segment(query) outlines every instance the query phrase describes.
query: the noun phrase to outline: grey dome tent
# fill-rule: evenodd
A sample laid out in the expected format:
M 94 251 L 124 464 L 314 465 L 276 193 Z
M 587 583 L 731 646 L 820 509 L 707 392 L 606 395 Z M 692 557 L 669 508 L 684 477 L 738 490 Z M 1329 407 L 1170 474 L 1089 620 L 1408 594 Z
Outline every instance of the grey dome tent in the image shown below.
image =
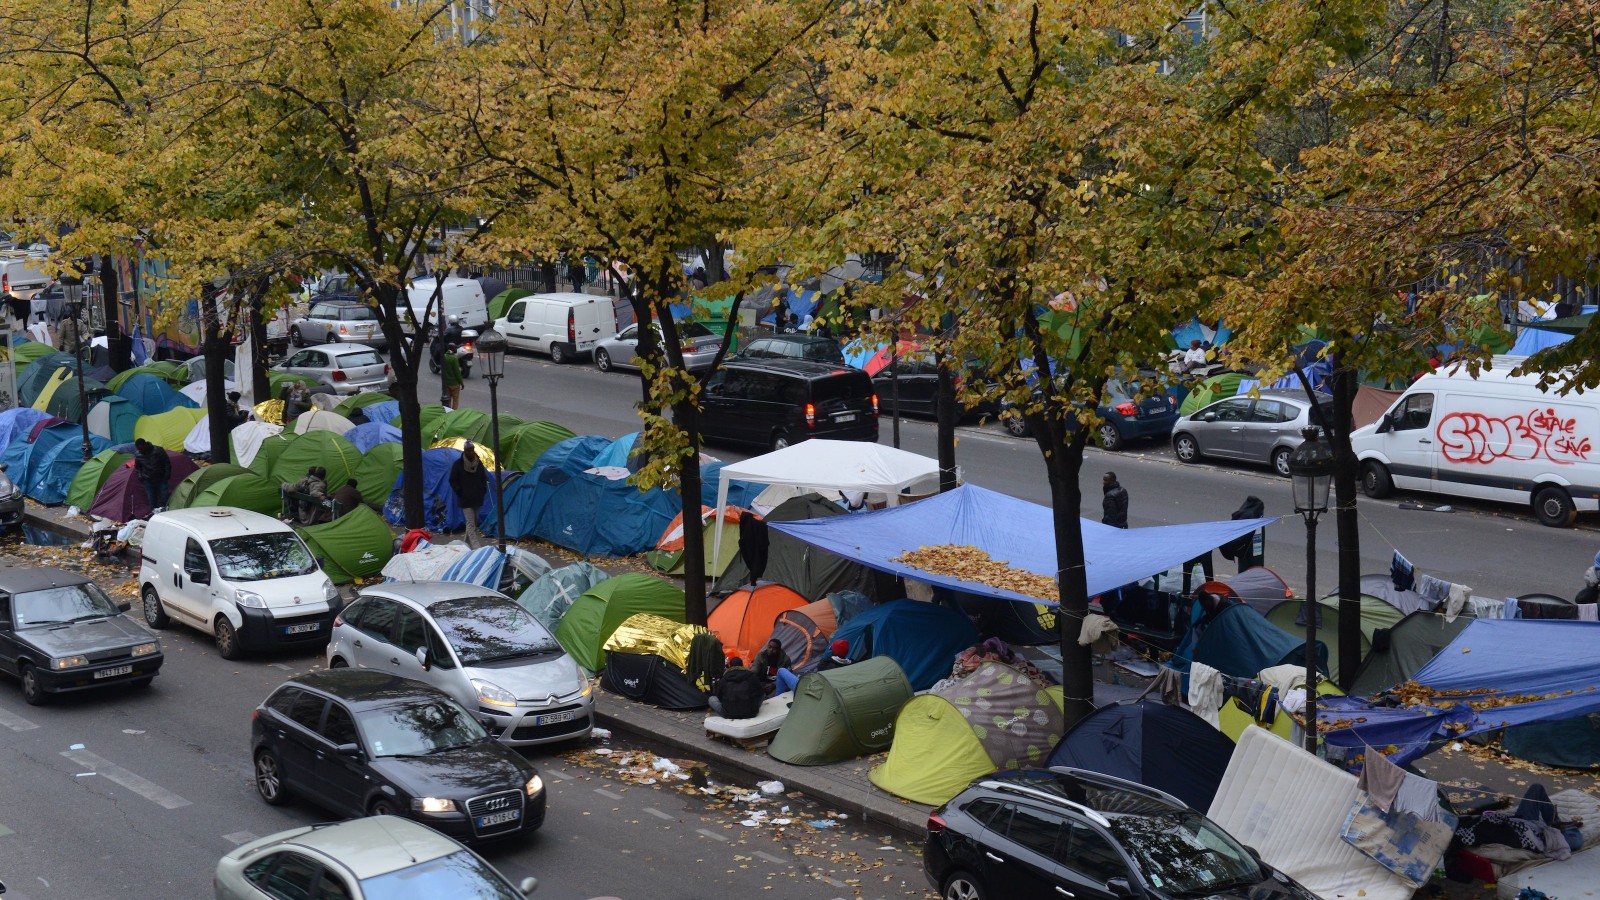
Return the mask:
M 879 575 L 864 566 L 810 545 L 794 537 L 769 529 L 768 559 L 763 580 L 783 585 L 811 601 L 819 600 L 834 591 L 855 590 L 874 598 Z M 812 493 L 786 500 L 763 517 L 768 521 L 793 521 L 842 515 L 844 510 Z M 715 582 L 714 590 L 721 595 L 749 585 L 749 570 L 742 558 L 735 557 Z
M 1473 619 L 1468 616 L 1457 616 L 1454 622 L 1447 621 L 1443 615 L 1424 610 L 1420 610 L 1407 615 L 1387 631 L 1375 631 L 1371 652 L 1353 678 L 1349 693 L 1355 696 L 1371 696 L 1405 682 L 1460 634 Z
M 1060 740 L 1048 758 L 1048 766 L 1069 766 L 1133 781 L 1167 792 L 1198 811 L 1209 809 L 1231 758 L 1234 744 L 1226 735 L 1188 710 L 1147 698 L 1104 705 L 1077 722 Z

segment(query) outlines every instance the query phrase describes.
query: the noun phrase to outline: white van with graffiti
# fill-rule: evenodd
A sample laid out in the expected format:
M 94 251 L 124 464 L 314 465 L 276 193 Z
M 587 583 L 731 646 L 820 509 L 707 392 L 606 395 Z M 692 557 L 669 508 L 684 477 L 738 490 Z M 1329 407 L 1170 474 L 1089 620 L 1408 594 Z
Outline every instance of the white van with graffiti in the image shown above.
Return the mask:
M 1362 488 L 1369 496 L 1383 497 L 1396 488 L 1529 505 L 1541 523 L 1559 528 L 1572 525 L 1579 511 L 1600 511 L 1600 393 L 1559 395 L 1555 389 L 1540 390 L 1537 375 L 1513 377 L 1509 373 L 1521 359 L 1496 358 L 1494 367 L 1472 378 L 1463 367 L 1427 374 L 1418 379 L 1377 422 L 1352 432 L 1352 446 L 1360 463 Z

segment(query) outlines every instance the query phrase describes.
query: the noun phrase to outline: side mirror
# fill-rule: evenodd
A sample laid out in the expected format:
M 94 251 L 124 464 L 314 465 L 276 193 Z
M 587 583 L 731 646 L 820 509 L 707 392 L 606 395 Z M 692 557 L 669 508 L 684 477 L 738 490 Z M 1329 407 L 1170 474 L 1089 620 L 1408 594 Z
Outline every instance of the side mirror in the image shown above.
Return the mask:
M 131 611 L 132 607 L 131 601 L 124 600 L 117 602 L 116 607 L 119 611 L 125 613 Z
M 0 463 L 0 473 L 8 472 L 9 467 L 9 463 Z M 3 892 L 3 885 L 0 885 L 0 892 Z
M 361 754 L 360 746 L 356 743 L 344 743 L 336 746 L 335 751 L 340 756 L 352 758 L 358 758 Z
M 187 569 L 185 573 L 189 580 L 196 584 L 203 584 L 208 585 L 212 582 L 209 569 L 197 569 Z
M 1207 412 L 1202 417 L 1202 421 L 1207 422 L 1213 422 L 1217 421 L 1217 414 L 1214 412 Z
M 419 647 L 415 652 L 415 656 L 418 662 L 424 671 L 429 671 L 432 667 L 432 657 L 427 647 Z
M 1267 868 L 1259 852 L 1255 847 L 1245 844 L 1245 848 L 1259 868 Z
M 1109 893 L 1115 897 L 1122 898 L 1133 898 L 1137 895 L 1130 883 L 1128 879 L 1119 877 L 1110 879 L 1106 883 L 1106 888 Z
M 518 886 L 519 891 L 525 896 L 531 895 L 536 891 L 538 884 L 537 878 L 531 877 L 527 877 L 520 882 Z

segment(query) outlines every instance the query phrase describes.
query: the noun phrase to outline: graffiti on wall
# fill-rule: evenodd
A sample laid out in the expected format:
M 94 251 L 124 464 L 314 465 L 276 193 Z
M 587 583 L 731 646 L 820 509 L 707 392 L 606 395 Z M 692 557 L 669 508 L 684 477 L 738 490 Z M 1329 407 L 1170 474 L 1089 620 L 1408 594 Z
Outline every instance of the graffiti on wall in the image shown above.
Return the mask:
M 1557 464 L 1568 465 L 1589 460 L 1593 447 L 1591 436 L 1578 434 L 1576 419 L 1548 407 L 1531 410 L 1527 415 L 1493 416 L 1469 412 L 1452 413 L 1442 418 L 1436 430 L 1445 458 L 1453 463 L 1488 464 L 1498 459 L 1529 460 L 1541 458 Z

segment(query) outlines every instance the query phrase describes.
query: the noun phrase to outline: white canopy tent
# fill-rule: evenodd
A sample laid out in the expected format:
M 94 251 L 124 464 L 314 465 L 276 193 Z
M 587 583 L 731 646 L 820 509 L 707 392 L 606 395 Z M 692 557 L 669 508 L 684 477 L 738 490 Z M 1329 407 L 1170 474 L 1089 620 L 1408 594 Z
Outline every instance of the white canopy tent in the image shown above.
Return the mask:
M 716 509 L 726 507 L 730 480 L 813 489 L 881 495 L 889 506 L 896 506 L 908 495 L 914 497 L 934 493 L 939 486 L 939 468 L 936 460 L 906 451 L 874 443 L 814 439 L 791 445 L 761 456 L 726 465 L 720 471 Z M 720 551 L 724 521 L 718 517 L 714 544 L 713 569 L 720 564 Z

